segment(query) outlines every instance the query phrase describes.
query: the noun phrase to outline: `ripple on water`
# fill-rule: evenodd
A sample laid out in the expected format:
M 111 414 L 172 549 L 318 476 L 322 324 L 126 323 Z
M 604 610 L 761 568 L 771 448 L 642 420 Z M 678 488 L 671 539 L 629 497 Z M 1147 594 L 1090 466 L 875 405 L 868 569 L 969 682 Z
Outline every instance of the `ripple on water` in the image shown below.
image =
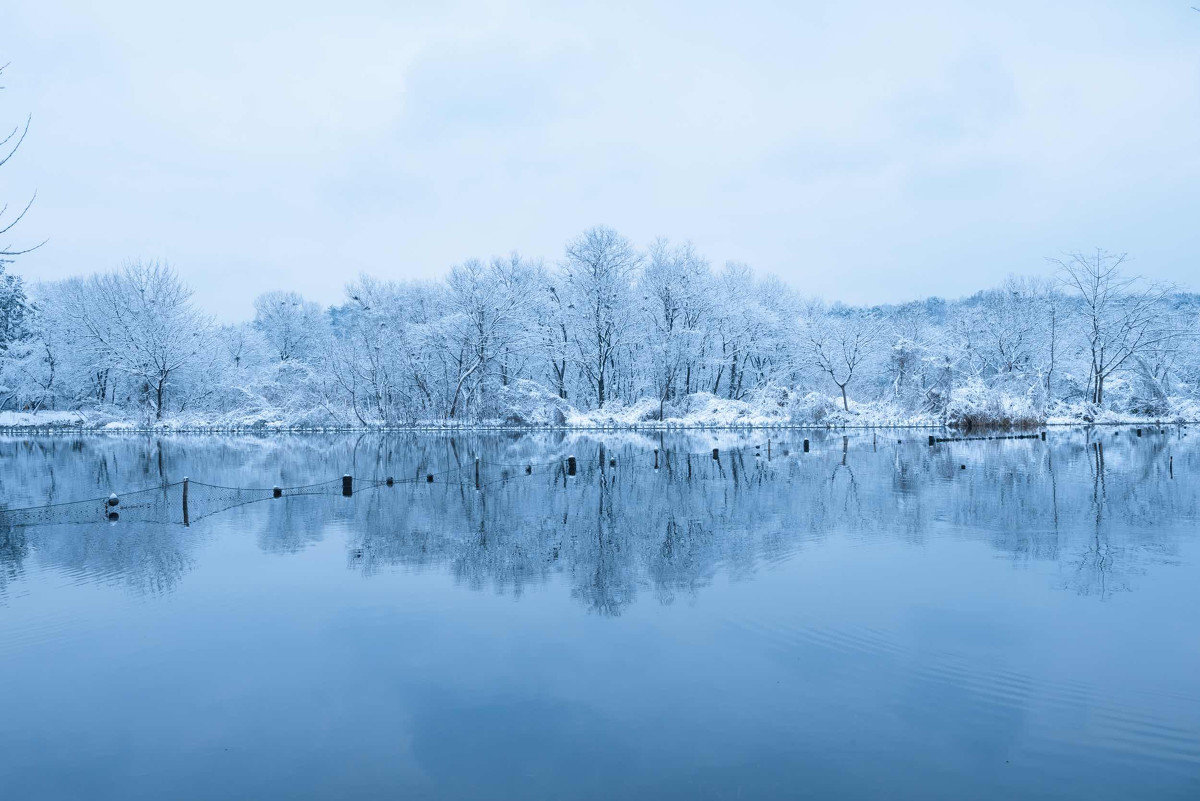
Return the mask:
M 842 657 L 836 664 L 845 677 L 871 678 L 871 687 L 864 687 L 864 697 L 878 698 L 880 677 L 886 677 L 885 693 L 898 705 L 935 705 L 950 695 L 955 700 L 943 713 L 981 720 L 1018 711 L 1025 715 L 1028 738 L 1022 748 L 1025 757 L 1050 774 L 1061 770 L 1063 756 L 1090 752 L 1096 759 L 1115 759 L 1140 769 L 1151 765 L 1182 777 L 1197 776 L 1200 765 L 1200 696 L 1129 688 L 1123 701 L 1109 698 L 1085 681 L 1047 678 L 943 650 L 913 649 L 891 632 L 876 627 L 849 625 L 829 626 L 810 619 L 793 623 L 754 621 L 726 618 L 725 625 L 767 643 L 791 665 L 812 653 L 822 652 Z M 1148 709 L 1173 709 L 1187 721 Z

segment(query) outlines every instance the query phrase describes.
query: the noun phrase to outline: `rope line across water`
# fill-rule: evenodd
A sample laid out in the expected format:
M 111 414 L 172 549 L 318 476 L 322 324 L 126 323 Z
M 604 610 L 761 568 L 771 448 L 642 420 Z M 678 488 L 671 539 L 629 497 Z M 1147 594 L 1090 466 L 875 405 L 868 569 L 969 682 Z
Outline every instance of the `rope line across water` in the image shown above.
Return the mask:
M 457 474 L 461 483 L 473 484 L 479 489 L 542 473 L 545 468 L 556 468 L 555 477 L 579 476 L 588 477 L 603 469 L 627 469 L 631 461 L 612 450 L 598 459 L 577 460 L 568 455 L 541 462 L 497 462 L 474 460 L 436 471 L 420 470 L 414 477 L 350 477 L 350 493 L 345 493 L 345 476 L 296 486 L 234 487 L 191 479 L 169 482 L 154 487 L 86 499 L 13 509 L 0 509 L 0 529 L 21 526 L 71 524 L 92 524 L 103 521 L 129 520 L 186 525 L 227 509 L 272 498 L 312 495 L 340 496 L 388 486 L 440 483 Z M 692 475 L 689 466 L 689 480 L 726 481 L 724 455 L 736 457 L 729 462 L 731 477 L 738 479 L 737 462 L 747 450 L 753 452 L 760 477 L 765 468 L 773 442 L 769 440 L 724 450 L 717 449 L 689 452 L 654 449 L 654 470 L 670 475 L 680 461 L 711 456 L 721 476 Z M 807 439 L 802 453 L 798 448 L 778 447 L 774 459 L 781 465 L 803 453 L 810 453 Z M 999 438 L 1035 439 L 1037 434 Z M 650 469 L 650 463 L 638 461 L 634 466 Z M 574 470 L 567 466 L 574 460 Z

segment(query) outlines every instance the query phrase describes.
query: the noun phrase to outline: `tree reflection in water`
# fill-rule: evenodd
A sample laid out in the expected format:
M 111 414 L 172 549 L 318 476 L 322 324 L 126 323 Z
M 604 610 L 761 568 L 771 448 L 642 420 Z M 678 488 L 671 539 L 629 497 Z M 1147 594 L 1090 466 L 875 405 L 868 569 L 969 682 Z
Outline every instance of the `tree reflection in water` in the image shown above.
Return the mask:
M 168 593 L 184 579 L 212 529 L 251 533 L 262 551 L 287 556 L 325 540 L 333 523 L 346 532 L 348 567 L 367 576 L 394 568 L 448 570 L 463 586 L 516 595 L 559 576 L 582 606 L 600 615 L 619 615 L 645 592 L 664 605 L 699 593 L 721 572 L 737 580 L 826 538 L 893 539 L 918 545 L 936 533 L 981 542 L 1016 561 L 1039 560 L 1059 564 L 1064 589 L 1102 599 L 1132 589 L 1148 563 L 1172 560 L 1180 534 L 1197 521 L 1199 456 L 1182 428 L 1140 438 L 1100 429 L 1053 432 L 1049 439 L 925 444 L 923 431 L 882 439 L 873 433 L 782 436 L 775 431 L 769 459 L 763 434 L 676 435 L 382 435 L 278 437 L 71 437 L 0 441 L 0 474 L 7 508 L 72 500 L 127 487 L 192 478 L 235 486 L 298 485 L 350 472 L 359 477 L 438 478 L 359 492 L 351 500 L 327 495 L 248 503 L 186 527 L 146 523 L 21 527 L 0 531 L 0 599 L 33 557 L 46 567 L 100 580 L 118 580 L 137 592 Z M 473 459 L 480 456 L 482 488 L 474 488 Z M 577 456 L 578 474 L 568 476 L 564 459 Z M 661 450 L 661 469 L 653 469 L 655 446 Z M 812 440 L 811 453 L 799 447 L 803 436 Z

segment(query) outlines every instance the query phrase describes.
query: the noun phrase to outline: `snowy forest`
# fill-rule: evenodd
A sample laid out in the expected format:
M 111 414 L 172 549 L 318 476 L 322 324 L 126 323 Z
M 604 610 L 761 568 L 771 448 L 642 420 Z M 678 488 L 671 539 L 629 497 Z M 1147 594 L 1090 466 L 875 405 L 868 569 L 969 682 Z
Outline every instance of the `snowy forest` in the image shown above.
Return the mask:
M 1200 297 L 1132 275 L 1124 255 L 1097 250 L 1051 258 L 1038 277 L 1015 277 L 965 298 L 863 307 L 823 302 L 737 262 L 715 267 L 690 244 L 658 239 L 643 249 L 609 227 L 594 227 L 569 240 L 560 256 L 548 262 L 514 255 L 463 262 L 436 281 L 388 281 L 364 275 L 346 287 L 343 301 L 328 308 L 285 289 L 258 296 L 253 320 L 219 325 L 193 302 L 189 288 L 167 263 L 137 261 L 111 272 L 28 286 L 10 265 L 0 279 L 0 409 L 11 425 L 226 427 L 364 427 L 482 424 L 529 426 L 718 425 L 927 425 L 1024 427 L 1053 422 L 1098 422 L 1137 418 L 1190 421 L 1200 418 Z

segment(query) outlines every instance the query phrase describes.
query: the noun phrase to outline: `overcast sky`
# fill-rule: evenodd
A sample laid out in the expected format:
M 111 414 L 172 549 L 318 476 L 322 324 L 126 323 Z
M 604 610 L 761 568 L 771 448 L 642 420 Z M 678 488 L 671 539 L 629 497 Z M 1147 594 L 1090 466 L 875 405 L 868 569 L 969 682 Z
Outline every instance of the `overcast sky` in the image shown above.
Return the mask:
M 8 0 L 0 5 L 0 63 L 8 61 L 0 117 L 7 126 L 33 114 L 31 132 L 17 159 L 0 171 L 0 199 L 16 204 L 39 192 L 17 242 L 50 241 L 14 267 L 31 281 L 113 268 L 130 258 L 166 258 L 195 286 L 200 303 L 225 320 L 247 315 L 257 292 L 290 287 L 324 303 L 337 302 L 346 281 L 363 271 L 387 278 L 433 277 L 466 258 L 511 252 L 556 260 L 567 238 L 591 224 L 609 224 L 643 245 L 658 235 L 691 240 L 716 264 L 737 259 L 828 298 L 862 303 L 968 293 L 1015 273 L 1045 272 L 1044 257 L 1095 246 L 1130 252 L 1138 272 L 1200 289 L 1200 16 L 1187 0 L 980 2 L 501 3 L 211 2 L 193 4 Z

